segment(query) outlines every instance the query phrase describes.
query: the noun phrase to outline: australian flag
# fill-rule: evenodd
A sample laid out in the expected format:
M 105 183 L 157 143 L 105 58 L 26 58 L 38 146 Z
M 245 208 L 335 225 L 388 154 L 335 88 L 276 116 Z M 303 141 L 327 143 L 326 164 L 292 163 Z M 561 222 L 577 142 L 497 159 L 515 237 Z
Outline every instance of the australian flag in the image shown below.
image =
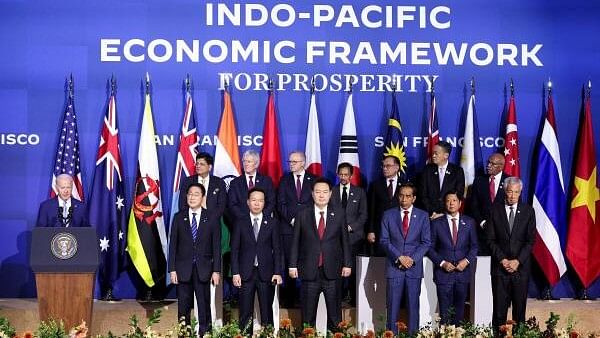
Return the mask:
M 89 219 L 91 226 L 97 229 L 100 253 L 99 279 L 101 291 L 105 294 L 108 290 L 112 290 L 113 286 L 124 266 L 126 242 L 126 219 L 127 213 L 125 209 L 123 174 L 124 175 L 120 153 L 120 147 L 118 134 L 117 117 L 114 88 L 109 100 L 100 135 L 100 142 L 96 160 L 96 164 L 89 204 Z

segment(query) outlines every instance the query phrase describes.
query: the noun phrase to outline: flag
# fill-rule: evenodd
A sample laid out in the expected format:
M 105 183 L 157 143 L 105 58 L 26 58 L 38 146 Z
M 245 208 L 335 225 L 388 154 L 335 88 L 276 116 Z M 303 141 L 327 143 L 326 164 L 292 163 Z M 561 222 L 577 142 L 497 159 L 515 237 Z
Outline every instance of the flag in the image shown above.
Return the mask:
M 215 153 L 213 174 L 221 178 L 226 181 L 228 187 L 231 180 L 241 174 L 241 164 L 237 140 L 238 138 L 232 106 L 230 94 L 227 90 L 223 90 L 223 103 L 224 105 L 219 126 Z
M 435 93 L 432 89 L 431 94 L 431 109 L 429 117 L 428 128 L 427 153 L 427 162 L 431 161 L 433 153 L 433 149 L 436 144 L 440 141 L 440 137 L 438 123 L 437 112 L 437 108 L 435 96 Z
M 100 251 L 100 261 L 98 273 L 99 282 L 103 289 L 112 289 L 114 283 L 118 278 L 125 265 L 126 229 L 125 193 L 123 177 L 124 173 L 121 158 L 115 94 L 113 89 L 110 96 L 107 109 L 104 117 L 96 160 L 96 164 L 89 202 L 89 218 L 90 226 L 95 227 L 98 235 Z
M 514 93 L 511 82 L 511 93 L 509 106 L 506 125 L 505 142 L 505 148 L 504 152 L 505 158 L 505 164 L 504 171 L 508 176 L 520 177 L 520 168 L 519 151 L 518 140 L 517 123 Z
M 399 111 L 394 90 L 392 93 L 392 110 L 388 122 L 388 127 L 385 142 L 385 147 L 384 156 L 394 156 L 399 160 L 400 164 L 399 175 L 402 180 L 407 180 L 407 174 L 406 170 L 407 166 L 407 159 L 403 142 L 404 140 L 402 128 L 399 116 Z
M 194 109 L 192 97 L 188 81 L 188 84 L 186 89 L 185 98 L 186 103 L 179 141 L 176 164 L 173 182 L 172 196 L 172 200 L 170 212 L 170 220 L 169 224 L 172 224 L 173 216 L 179 211 L 178 207 L 179 203 L 180 184 L 183 179 L 191 175 L 195 174 L 195 159 L 197 152 L 198 135 L 196 128 Z
M 552 97 L 549 93 L 547 106 L 547 110 L 537 154 L 537 171 L 534 179 L 535 189 L 532 204 L 535 212 L 537 233 L 533 249 L 533 254 L 551 286 L 555 286 L 567 269 L 561 248 L 560 234 L 565 235 L 567 203 L 562 172 L 561 160 L 559 148 Z
M 165 283 L 166 271 L 167 242 L 162 209 L 162 203 L 160 193 L 160 178 L 155 136 L 155 130 L 153 120 L 150 95 L 147 90 L 145 97 L 145 103 L 138 152 L 138 166 L 133 203 L 128 223 L 127 244 L 127 250 L 138 273 L 148 287 L 152 287 L 160 283 Z
M 80 201 L 84 201 L 84 196 L 80 166 L 79 145 L 77 126 L 77 120 L 74 105 L 73 80 L 72 75 L 67 82 L 69 86 L 66 107 L 63 117 L 63 121 L 61 125 L 59 140 L 56 154 L 52 180 L 51 185 L 50 196 L 54 197 L 58 195 L 58 190 L 56 184 L 56 177 L 62 174 L 67 174 L 73 177 L 74 188 L 72 192 L 72 196 Z
M 361 182 L 358 149 L 358 143 L 353 104 L 352 94 L 350 91 L 346 104 L 342 130 L 340 140 L 340 144 L 338 158 L 338 165 L 344 162 L 350 163 L 353 167 L 353 175 L 351 180 L 351 184 L 359 186 Z
M 600 275 L 600 240 L 600 228 L 598 211 L 600 211 L 600 192 L 598 188 L 596 155 L 592 124 L 591 101 L 588 93 L 584 99 L 583 109 L 577 144 L 575 151 L 577 155 L 574 165 L 574 179 L 571 194 L 572 199 L 570 209 L 566 254 L 585 288 L 589 287 L 592 282 Z
M 310 107 L 305 147 L 306 165 L 306 171 L 318 177 L 322 175 L 322 168 L 320 142 L 318 115 L 316 105 L 315 92 L 311 93 Z
M 466 195 L 475 178 L 477 172 L 481 172 L 483 169 L 482 157 L 481 152 L 475 106 L 475 96 L 474 91 L 471 94 L 468 105 L 465 121 L 464 133 L 460 164 L 464 172 L 465 180 L 465 195 Z
M 271 176 L 275 187 L 277 187 L 283 173 L 281 155 L 277 117 L 275 109 L 274 95 L 271 89 L 268 95 L 268 100 L 265 115 L 266 115 L 263 130 L 263 143 L 261 151 L 259 170 L 263 175 Z

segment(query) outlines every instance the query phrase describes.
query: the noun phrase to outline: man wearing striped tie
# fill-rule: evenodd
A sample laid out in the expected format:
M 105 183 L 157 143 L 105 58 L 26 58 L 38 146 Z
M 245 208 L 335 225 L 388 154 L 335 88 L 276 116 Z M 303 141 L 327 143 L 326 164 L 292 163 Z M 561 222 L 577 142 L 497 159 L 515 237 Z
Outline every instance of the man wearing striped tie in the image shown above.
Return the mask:
M 202 337 L 209 329 L 211 321 L 210 302 L 210 283 L 217 285 L 220 279 L 221 259 L 221 236 L 219 219 L 209 214 L 206 209 L 202 208 L 202 203 L 205 193 L 205 187 L 199 183 L 193 182 L 187 187 L 186 194 L 188 207 L 182 209 L 174 216 L 171 228 L 171 234 L 169 246 L 169 267 L 171 282 L 176 285 L 178 301 L 178 318 L 184 318 L 186 324 L 190 325 L 190 312 L 193 306 L 193 295 L 196 294 L 198 309 L 199 336 Z

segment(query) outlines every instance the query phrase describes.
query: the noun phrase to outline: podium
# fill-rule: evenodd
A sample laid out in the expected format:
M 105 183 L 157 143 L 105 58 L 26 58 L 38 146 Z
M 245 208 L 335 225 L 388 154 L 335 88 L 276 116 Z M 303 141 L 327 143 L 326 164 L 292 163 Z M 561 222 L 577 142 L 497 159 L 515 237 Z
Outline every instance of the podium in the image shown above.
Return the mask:
M 32 230 L 32 239 L 30 255 L 30 265 L 35 274 L 40 320 L 55 319 L 62 319 L 67 331 L 72 327 L 80 324 L 82 320 L 86 321 L 88 327 L 91 327 L 94 282 L 99 260 L 98 243 L 95 229 L 87 227 L 77 227 L 71 228 L 58 227 L 54 228 L 36 228 Z

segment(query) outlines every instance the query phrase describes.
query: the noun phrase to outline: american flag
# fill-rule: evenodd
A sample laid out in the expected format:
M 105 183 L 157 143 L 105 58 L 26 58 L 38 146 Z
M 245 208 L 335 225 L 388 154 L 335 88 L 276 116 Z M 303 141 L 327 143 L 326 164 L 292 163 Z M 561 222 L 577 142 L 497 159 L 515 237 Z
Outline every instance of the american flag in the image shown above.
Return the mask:
M 53 197 L 57 196 L 58 192 L 56 185 L 56 176 L 63 174 L 68 174 L 73 177 L 74 182 L 73 197 L 81 201 L 84 201 L 84 195 L 80 167 L 79 144 L 77 128 L 77 120 L 74 106 L 73 83 L 72 76 L 69 80 L 69 90 L 66 107 L 60 129 L 60 134 L 53 171 L 50 196 Z

